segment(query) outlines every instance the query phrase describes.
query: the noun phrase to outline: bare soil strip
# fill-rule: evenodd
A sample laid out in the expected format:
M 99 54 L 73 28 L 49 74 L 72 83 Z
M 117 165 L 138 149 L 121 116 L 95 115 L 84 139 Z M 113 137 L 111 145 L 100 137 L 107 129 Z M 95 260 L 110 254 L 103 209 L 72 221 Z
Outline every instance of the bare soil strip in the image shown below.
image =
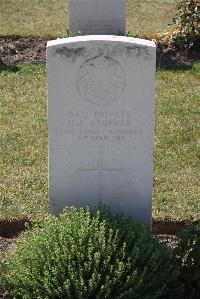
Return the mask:
M 7 36 L 0 36 L 0 65 L 12 65 L 24 63 L 46 63 L 46 45 L 47 41 L 57 38 L 49 37 L 29 37 Z M 161 43 L 157 43 L 157 65 L 163 66 L 170 65 L 189 66 L 193 63 L 191 62 L 200 60 L 200 53 L 195 52 L 191 51 L 179 50 L 173 49 Z
M 14 238 L 16 237 L 27 228 L 27 223 L 31 228 L 31 223 L 29 220 L 25 219 L 15 219 L 17 220 L 12 220 L 8 221 L 0 220 L 0 237 L 5 238 Z M 186 220 L 180 221 L 179 222 L 174 220 L 175 221 L 169 220 L 164 221 L 162 220 L 153 220 L 153 224 L 152 227 L 153 233 L 157 235 L 161 234 L 172 235 L 176 235 L 179 231 L 183 229 L 187 223 L 187 221 Z

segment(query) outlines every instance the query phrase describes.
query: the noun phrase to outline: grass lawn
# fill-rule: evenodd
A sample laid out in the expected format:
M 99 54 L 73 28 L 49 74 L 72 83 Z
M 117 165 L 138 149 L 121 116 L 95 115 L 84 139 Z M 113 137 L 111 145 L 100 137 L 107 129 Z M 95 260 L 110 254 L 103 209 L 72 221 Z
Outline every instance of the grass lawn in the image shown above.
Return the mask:
M 9 69 L 0 72 L 1 99 L 0 103 L 1 129 L 0 146 L 1 150 L 0 161 L 0 219 L 23 218 L 32 218 L 39 217 L 47 212 L 47 117 L 46 70 L 45 65 L 29 65 L 17 65 L 18 70 L 14 72 Z M 199 199 L 200 191 L 199 179 L 198 175 L 200 154 L 199 143 L 199 129 L 198 125 L 200 112 L 198 95 L 200 91 L 199 81 L 200 77 L 200 64 L 195 64 L 193 68 L 183 70 L 171 69 L 167 70 L 161 69 L 157 71 L 156 92 L 156 130 L 154 156 L 154 190 L 153 213 L 154 218 L 159 219 L 171 218 L 176 220 L 185 219 L 195 220 L 200 218 L 200 203 Z
M 1 7 L 0 12 L 0 35 L 18 35 L 47 36 L 55 36 L 59 37 L 66 36 L 67 22 L 67 0 L 8 0 L 0 0 Z M 147 0 L 143 1 L 137 0 L 127 0 L 127 30 L 131 35 L 148 36 L 167 29 L 167 25 L 176 14 L 176 5 L 180 0 Z
M 16 72 L 4 71 L 0 73 L 1 99 L 0 103 L 1 125 L 1 131 L 0 146 L 1 150 L 0 181 L 0 218 L 23 218 L 29 216 L 42 214 L 47 211 L 47 139 L 47 110 L 46 79 L 46 71 L 44 65 L 24 65 L 19 67 L 19 71 Z
M 157 74 L 156 91 L 156 121 L 154 151 L 154 208 L 154 217 L 159 218 L 189 219 L 192 220 L 196 219 L 200 220 L 200 178 L 199 174 L 200 158 L 200 124 L 199 120 L 200 114 L 200 87 L 199 83 L 200 77 L 200 62 L 190 70 L 158 70 Z

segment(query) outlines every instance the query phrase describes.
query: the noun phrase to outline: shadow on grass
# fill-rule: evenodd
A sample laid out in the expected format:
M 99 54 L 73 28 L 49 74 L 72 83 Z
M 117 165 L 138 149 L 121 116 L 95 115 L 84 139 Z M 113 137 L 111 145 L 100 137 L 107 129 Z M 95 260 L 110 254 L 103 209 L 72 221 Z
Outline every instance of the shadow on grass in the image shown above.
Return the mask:
M 186 71 L 191 70 L 193 66 L 192 65 L 176 64 L 172 65 L 174 64 L 159 64 L 156 66 L 157 70 L 170 71 Z
M 17 67 L 19 66 L 13 65 L 6 64 L 0 61 L 0 73 L 4 71 L 12 72 L 16 72 L 20 69 Z
M 29 221 L 26 219 L 12 219 L 10 220 L 0 220 L 0 237 L 8 238 L 12 238 L 17 236 L 18 235 L 26 229 L 26 224 L 27 222 L 30 226 L 31 225 L 30 221 Z

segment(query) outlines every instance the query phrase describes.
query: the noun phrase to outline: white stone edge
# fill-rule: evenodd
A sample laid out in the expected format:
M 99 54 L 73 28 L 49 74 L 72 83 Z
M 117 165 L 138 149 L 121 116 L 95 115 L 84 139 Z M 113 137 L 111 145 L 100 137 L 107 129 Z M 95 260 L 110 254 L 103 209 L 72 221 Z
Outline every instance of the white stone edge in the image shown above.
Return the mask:
M 64 38 L 59 38 L 55 40 L 51 40 L 47 42 L 47 48 L 50 47 L 55 46 L 72 43 L 96 41 L 103 41 L 116 42 L 131 43 L 136 45 L 152 47 L 155 48 L 156 46 L 155 42 L 153 41 L 137 38 L 123 36 L 107 35 L 90 35 L 86 36 L 80 36 Z

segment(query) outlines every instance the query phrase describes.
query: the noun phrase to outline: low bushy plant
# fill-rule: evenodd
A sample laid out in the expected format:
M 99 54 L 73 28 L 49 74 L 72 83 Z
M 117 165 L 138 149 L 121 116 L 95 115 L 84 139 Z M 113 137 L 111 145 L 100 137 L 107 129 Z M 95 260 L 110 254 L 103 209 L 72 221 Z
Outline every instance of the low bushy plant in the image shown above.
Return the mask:
M 177 247 L 174 250 L 174 254 L 178 260 L 181 266 L 180 279 L 185 284 L 185 290 L 188 295 L 188 298 L 192 299 L 193 298 L 200 298 L 200 224 L 191 224 L 186 227 L 179 235 L 180 240 Z
M 194 48 L 198 49 L 199 46 L 200 48 L 200 1 L 198 0 L 182 0 L 178 5 L 178 12 L 177 16 L 173 19 L 173 27 L 171 33 L 171 41 L 173 46 L 184 48 Z
M 128 299 L 153 299 L 178 298 L 176 291 L 176 279 L 179 272 L 173 258 L 161 244 L 152 236 L 148 228 L 144 225 L 135 224 L 131 219 L 127 219 L 122 216 L 111 214 L 107 211 L 103 210 L 93 213 L 88 209 L 81 209 L 69 208 L 58 218 L 51 216 L 23 235 L 5 256 L 1 265 L 1 278 L 8 293 L 16 298 L 32 299 L 59 298 L 68 298 L 72 299 L 81 298 L 93 299 L 97 298 Z

